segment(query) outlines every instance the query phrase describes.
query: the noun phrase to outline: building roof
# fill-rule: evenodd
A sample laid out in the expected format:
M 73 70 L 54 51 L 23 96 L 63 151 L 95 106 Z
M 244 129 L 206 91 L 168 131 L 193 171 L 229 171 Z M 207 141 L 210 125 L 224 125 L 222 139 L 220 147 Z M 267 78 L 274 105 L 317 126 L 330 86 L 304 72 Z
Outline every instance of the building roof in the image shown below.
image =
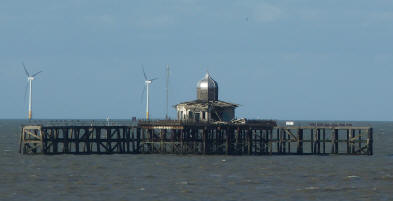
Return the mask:
M 212 78 L 209 73 L 206 73 L 205 77 L 197 83 L 197 88 L 203 89 L 214 88 L 218 88 L 218 83 L 213 79 Z
M 190 106 L 203 107 L 211 106 L 218 107 L 233 107 L 235 108 L 239 106 L 238 104 L 235 104 L 222 101 L 218 100 L 219 101 L 207 101 L 199 100 L 195 100 L 193 101 L 189 101 L 180 103 L 177 105 L 175 106 L 182 105 Z

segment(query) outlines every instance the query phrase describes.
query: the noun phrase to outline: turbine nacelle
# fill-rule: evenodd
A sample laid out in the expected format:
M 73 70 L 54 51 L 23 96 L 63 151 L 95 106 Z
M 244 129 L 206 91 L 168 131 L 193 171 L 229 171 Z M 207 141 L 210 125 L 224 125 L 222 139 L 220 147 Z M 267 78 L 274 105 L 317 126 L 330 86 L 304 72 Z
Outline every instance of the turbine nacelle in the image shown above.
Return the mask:
M 35 79 L 34 77 L 28 77 L 28 81 L 31 81 Z

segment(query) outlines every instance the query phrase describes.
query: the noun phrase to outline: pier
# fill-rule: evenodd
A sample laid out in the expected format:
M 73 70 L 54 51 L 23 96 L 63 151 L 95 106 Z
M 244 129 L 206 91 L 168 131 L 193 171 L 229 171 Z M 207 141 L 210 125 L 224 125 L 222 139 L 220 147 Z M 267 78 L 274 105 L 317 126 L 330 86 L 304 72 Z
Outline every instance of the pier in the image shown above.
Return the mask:
M 276 121 L 262 120 L 249 120 L 245 122 L 229 123 L 212 123 L 192 121 L 165 120 L 157 121 L 141 121 L 133 123 L 112 124 L 98 123 L 84 124 L 57 122 L 53 123 L 24 125 L 21 129 L 19 153 L 24 154 L 188 154 L 211 155 L 328 155 L 332 154 L 357 155 L 373 155 L 373 129 L 369 127 L 362 127 L 339 125 L 282 126 L 277 126 Z

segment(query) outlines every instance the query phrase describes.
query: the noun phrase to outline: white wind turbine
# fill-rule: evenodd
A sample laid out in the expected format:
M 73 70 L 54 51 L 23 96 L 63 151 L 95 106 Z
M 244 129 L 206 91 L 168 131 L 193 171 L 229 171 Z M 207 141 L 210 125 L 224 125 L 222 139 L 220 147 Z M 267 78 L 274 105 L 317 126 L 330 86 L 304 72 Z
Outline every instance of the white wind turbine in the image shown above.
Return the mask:
M 150 85 L 153 81 L 158 79 L 159 78 L 148 79 L 148 78 L 144 70 L 144 69 L 143 65 L 142 68 L 145 80 L 145 84 L 146 84 L 142 94 L 143 97 L 143 94 L 145 91 L 146 88 L 146 96 L 147 94 L 146 101 L 146 119 L 149 120 L 149 87 Z
M 26 95 L 28 86 L 29 88 L 29 98 L 28 115 L 28 119 L 31 120 L 32 118 L 32 82 L 38 74 L 39 74 L 44 71 L 40 71 L 32 75 L 30 75 L 25 66 L 23 62 L 22 64 L 26 74 L 28 83 L 27 82 L 25 93 L 25 97 Z

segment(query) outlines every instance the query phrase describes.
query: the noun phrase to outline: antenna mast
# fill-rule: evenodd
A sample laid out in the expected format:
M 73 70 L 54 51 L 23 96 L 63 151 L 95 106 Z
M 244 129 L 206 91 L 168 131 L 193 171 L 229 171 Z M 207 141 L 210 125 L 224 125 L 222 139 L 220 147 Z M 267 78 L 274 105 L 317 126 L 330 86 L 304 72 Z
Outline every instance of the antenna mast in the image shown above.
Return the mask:
M 170 72 L 169 65 L 167 65 L 166 68 L 167 73 L 166 86 L 166 117 L 164 118 L 169 119 L 168 113 L 169 107 L 169 78 Z

